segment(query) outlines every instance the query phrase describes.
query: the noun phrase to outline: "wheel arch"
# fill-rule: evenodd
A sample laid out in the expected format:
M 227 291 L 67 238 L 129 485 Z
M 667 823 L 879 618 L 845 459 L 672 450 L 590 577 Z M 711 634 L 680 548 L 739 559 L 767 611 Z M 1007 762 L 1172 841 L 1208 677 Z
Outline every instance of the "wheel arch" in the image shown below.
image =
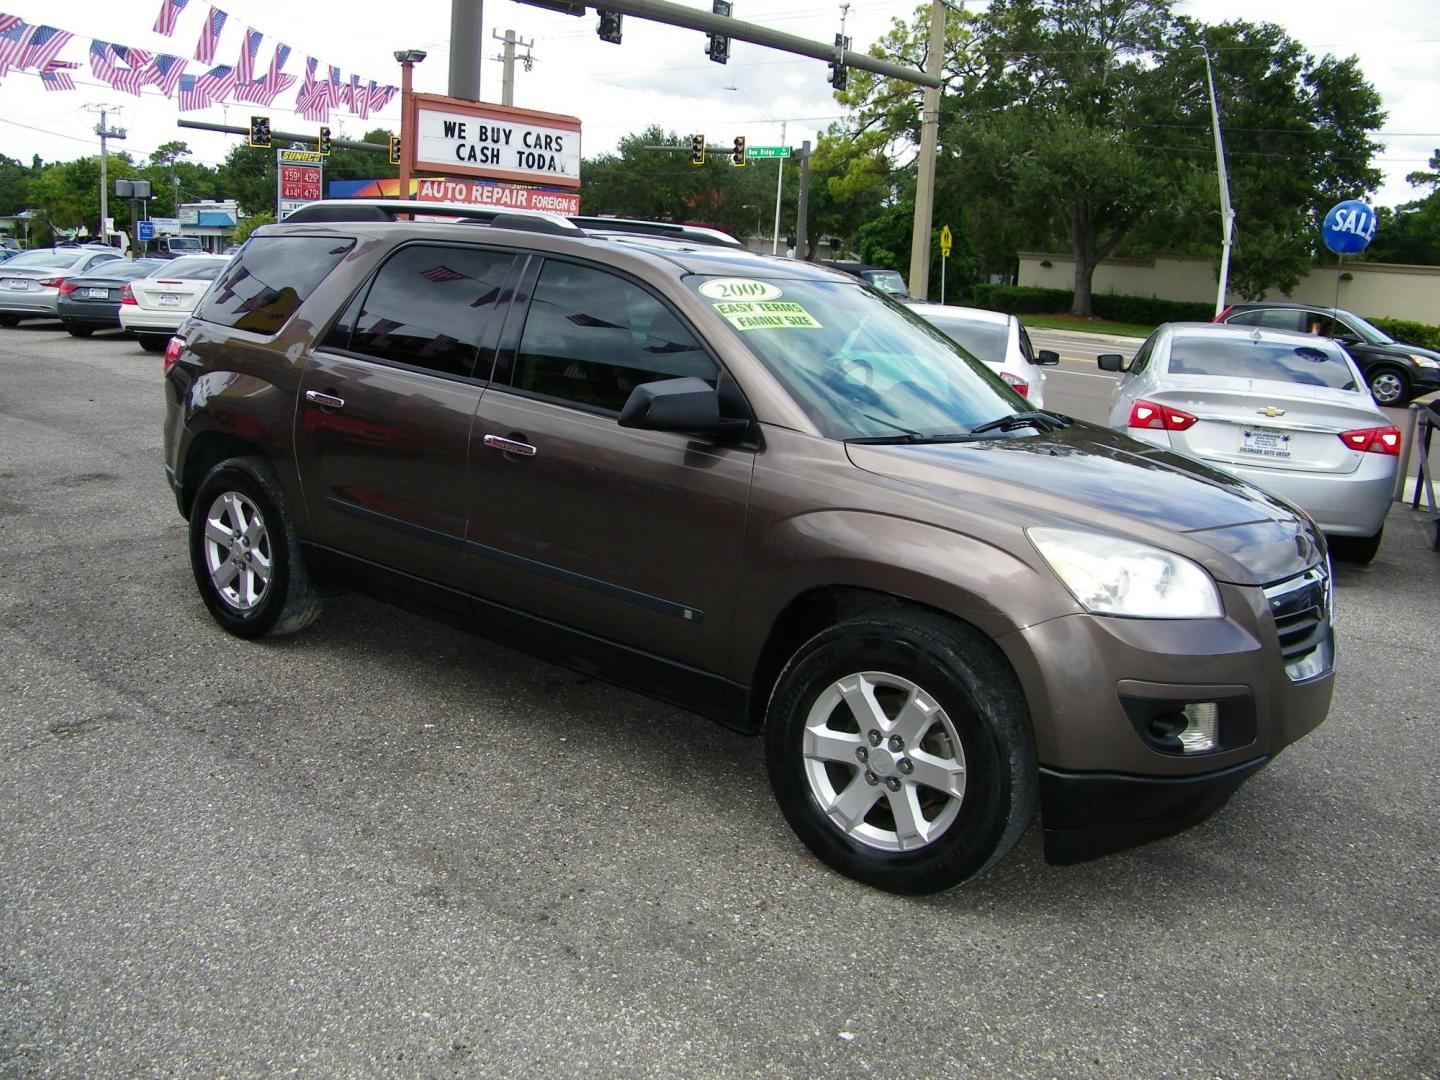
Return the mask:
M 213 430 L 205 430 L 196 434 L 188 446 L 180 479 L 180 508 L 185 517 L 189 517 L 196 494 L 205 477 L 216 464 L 234 457 L 251 456 L 266 456 L 260 447 L 232 434 Z

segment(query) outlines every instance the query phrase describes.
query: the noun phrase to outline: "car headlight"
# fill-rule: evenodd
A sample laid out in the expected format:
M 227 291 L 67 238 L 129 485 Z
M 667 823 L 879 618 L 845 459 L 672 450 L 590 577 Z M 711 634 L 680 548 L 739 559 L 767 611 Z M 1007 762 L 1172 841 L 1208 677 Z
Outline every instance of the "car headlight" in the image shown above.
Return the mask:
M 1440 367 L 1440 362 L 1432 358 L 1416 354 L 1408 354 L 1410 359 L 1418 366 L 1422 367 L 1431 368 Z
M 1222 618 L 1223 607 L 1216 583 L 1208 572 L 1192 560 L 1163 549 L 1109 535 L 1077 530 L 1035 527 L 1025 530 L 1028 538 L 1081 605 L 1093 614 L 1164 619 Z

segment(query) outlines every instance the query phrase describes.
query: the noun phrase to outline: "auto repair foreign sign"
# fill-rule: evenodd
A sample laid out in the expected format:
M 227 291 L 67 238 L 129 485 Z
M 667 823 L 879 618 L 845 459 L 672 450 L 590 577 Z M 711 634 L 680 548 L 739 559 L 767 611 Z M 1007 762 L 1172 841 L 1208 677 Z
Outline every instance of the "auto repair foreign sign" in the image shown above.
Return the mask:
M 415 134 L 414 170 L 539 184 L 579 189 L 581 155 L 579 118 L 496 105 L 483 104 L 437 95 L 412 94 L 409 121 Z

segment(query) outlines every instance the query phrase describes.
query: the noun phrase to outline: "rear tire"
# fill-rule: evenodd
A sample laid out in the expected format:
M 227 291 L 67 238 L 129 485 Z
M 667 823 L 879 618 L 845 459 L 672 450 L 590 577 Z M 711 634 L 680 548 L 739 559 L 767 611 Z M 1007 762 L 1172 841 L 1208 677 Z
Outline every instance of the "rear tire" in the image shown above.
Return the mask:
M 20 316 L 10 315 L 0 315 L 0 327 L 12 328 L 18 326 L 20 320 Z
M 1402 369 L 1392 366 L 1386 365 L 1373 368 L 1367 375 L 1367 380 L 1373 399 L 1380 405 L 1390 407 L 1401 407 L 1408 401 L 1411 395 L 1410 379 Z
M 70 336 L 78 338 L 89 338 L 93 333 L 93 328 L 82 326 L 66 322 L 65 329 Z
M 163 352 L 167 346 L 168 338 L 151 334 L 137 334 L 137 338 L 140 345 L 143 350 L 149 352 Z
M 1383 526 L 1371 537 L 1339 536 L 1330 538 L 1329 544 L 1332 554 L 1340 560 L 1361 565 L 1368 565 L 1375 559 L 1381 545 L 1384 530 Z
M 239 457 L 218 463 L 202 481 L 191 508 L 189 545 L 193 573 L 202 598 L 217 623 L 228 632 L 243 638 L 288 634 L 304 628 L 318 616 L 321 602 L 307 571 L 280 485 L 270 465 L 261 457 Z
M 1023 695 L 1009 666 L 993 644 L 973 628 L 930 612 L 899 609 L 865 616 L 829 628 L 800 647 L 779 676 L 767 710 L 767 761 L 772 786 L 784 815 L 802 841 L 820 859 L 840 873 L 883 890 L 903 894 L 934 893 L 978 876 L 1002 857 L 1028 828 L 1037 804 L 1038 768 Z

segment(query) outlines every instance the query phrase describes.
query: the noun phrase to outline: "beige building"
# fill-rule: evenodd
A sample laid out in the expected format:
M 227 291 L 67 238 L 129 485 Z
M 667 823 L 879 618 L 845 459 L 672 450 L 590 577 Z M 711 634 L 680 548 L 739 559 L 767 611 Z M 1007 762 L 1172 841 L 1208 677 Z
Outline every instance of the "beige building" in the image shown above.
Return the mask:
M 1340 267 L 1318 267 L 1298 283 L 1290 296 L 1273 289 L 1263 298 L 1270 300 L 1289 300 L 1343 308 L 1365 316 L 1405 319 L 1440 326 L 1440 267 L 1375 263 L 1353 263 Z M 1161 297 L 1166 299 L 1212 303 L 1216 300 L 1217 278 L 1214 263 L 1207 256 L 1159 255 L 1149 259 L 1104 259 L 1093 275 L 1093 292 Z M 1074 288 L 1074 260 L 1070 255 L 1020 252 L 1018 285 L 1063 289 Z M 1228 301 L 1243 299 L 1232 292 Z

